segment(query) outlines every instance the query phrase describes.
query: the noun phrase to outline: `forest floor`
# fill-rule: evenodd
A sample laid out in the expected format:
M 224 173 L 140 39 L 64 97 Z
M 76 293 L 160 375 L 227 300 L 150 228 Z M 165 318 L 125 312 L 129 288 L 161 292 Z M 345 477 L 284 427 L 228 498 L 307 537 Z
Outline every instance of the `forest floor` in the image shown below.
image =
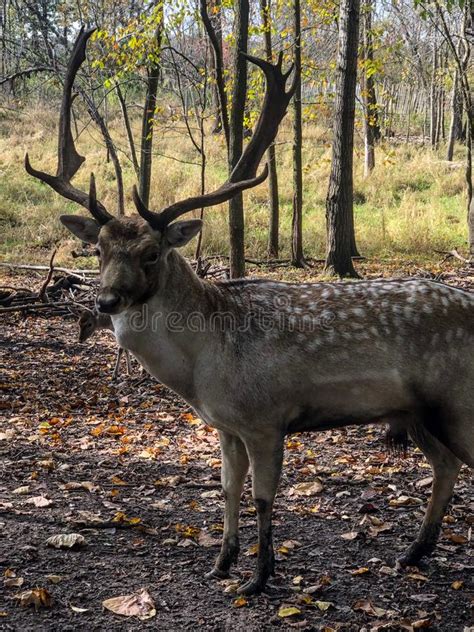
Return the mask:
M 236 581 L 248 578 L 255 563 L 256 539 L 255 515 L 247 481 L 242 508 L 241 556 L 231 581 L 204 580 L 217 554 L 222 527 L 222 500 L 219 482 L 220 454 L 216 432 L 202 423 L 180 399 L 149 377 L 122 374 L 114 383 L 111 378 L 116 346 L 106 332 L 84 345 L 78 344 L 76 322 L 59 317 L 2 315 L 2 401 L 0 411 L 0 565 L 3 585 L 0 594 L 0 629 L 23 631 L 182 629 L 259 631 L 273 628 L 311 630 L 410 630 L 424 628 L 449 632 L 473 629 L 474 598 L 472 528 L 474 521 L 474 493 L 470 469 L 462 470 L 437 549 L 426 565 L 397 571 L 393 561 L 412 541 L 421 521 L 431 485 L 431 471 L 420 452 L 411 445 L 406 457 L 386 453 L 382 428 L 374 426 L 290 437 L 287 442 L 284 472 L 276 502 L 274 533 L 277 555 L 276 573 L 262 596 L 245 599 L 235 596 Z M 143 588 L 147 593 L 133 603 L 147 619 L 119 616 L 102 605 L 105 599 L 139 593 Z M 72 549 L 53 548 L 46 543 L 51 536 L 75 533 L 85 538 Z M 24 286 L 29 279 L 4 273 L 1 284 Z M 449 281 L 472 286 L 474 278 L 453 278 Z

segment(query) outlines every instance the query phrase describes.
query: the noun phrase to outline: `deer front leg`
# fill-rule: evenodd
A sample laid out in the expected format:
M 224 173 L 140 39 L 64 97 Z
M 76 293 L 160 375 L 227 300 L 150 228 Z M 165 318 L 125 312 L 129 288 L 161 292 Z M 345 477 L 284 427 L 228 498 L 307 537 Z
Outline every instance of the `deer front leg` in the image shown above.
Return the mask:
M 221 479 L 225 502 L 224 530 L 221 550 L 213 568 L 205 577 L 210 578 L 228 578 L 231 565 L 236 561 L 239 551 L 238 525 L 240 500 L 244 481 L 248 471 L 249 462 L 245 446 L 239 438 L 228 433 L 219 431 L 222 455 Z
M 260 441 L 247 446 L 250 460 L 252 476 L 252 490 L 254 503 L 257 511 L 258 537 L 258 551 L 257 568 L 252 578 L 238 589 L 239 593 L 245 595 L 258 594 L 264 589 L 267 581 L 274 568 L 274 556 L 272 536 L 272 514 L 274 500 L 280 477 L 283 457 L 283 436 L 269 438 L 265 437 Z

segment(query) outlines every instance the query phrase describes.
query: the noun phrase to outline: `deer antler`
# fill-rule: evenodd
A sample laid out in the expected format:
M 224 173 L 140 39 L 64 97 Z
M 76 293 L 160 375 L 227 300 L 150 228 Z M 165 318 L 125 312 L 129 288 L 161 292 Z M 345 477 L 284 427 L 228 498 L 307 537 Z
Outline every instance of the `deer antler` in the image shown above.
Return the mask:
M 185 199 L 163 209 L 158 213 L 150 211 L 142 202 L 135 187 L 133 191 L 134 201 L 138 212 L 154 229 L 162 231 L 167 225 L 183 214 L 199 208 L 212 206 L 229 200 L 239 192 L 257 185 L 264 181 L 269 173 L 266 165 L 261 175 L 256 175 L 259 164 L 265 152 L 274 140 L 280 123 L 286 112 L 288 104 L 295 91 L 297 83 L 296 75 L 289 89 L 286 92 L 286 82 L 293 69 L 292 65 L 285 74 L 282 71 L 283 53 L 280 53 L 276 64 L 248 55 L 244 55 L 247 59 L 259 67 L 264 72 L 266 81 L 266 90 L 263 106 L 252 138 L 245 149 L 240 159 L 225 183 L 215 191 L 205 194 Z
M 86 45 L 95 28 L 85 31 L 83 26 L 76 39 L 71 56 L 68 63 L 64 84 L 59 123 L 58 144 L 58 163 L 56 175 L 51 175 L 33 168 L 30 162 L 28 152 L 25 156 L 25 169 L 32 176 L 46 183 L 62 196 L 77 203 L 90 210 L 95 219 L 102 225 L 108 222 L 113 216 L 109 214 L 104 206 L 96 200 L 94 179 L 91 175 L 91 189 L 89 194 L 76 188 L 71 184 L 71 180 L 86 159 L 77 152 L 71 130 L 71 108 L 73 100 L 72 90 L 77 73 L 86 57 Z

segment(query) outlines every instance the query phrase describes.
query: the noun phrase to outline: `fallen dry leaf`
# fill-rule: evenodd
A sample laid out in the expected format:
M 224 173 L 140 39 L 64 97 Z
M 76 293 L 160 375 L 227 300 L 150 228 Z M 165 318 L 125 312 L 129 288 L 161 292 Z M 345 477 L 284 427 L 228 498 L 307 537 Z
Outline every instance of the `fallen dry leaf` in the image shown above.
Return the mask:
M 456 544 L 465 544 L 468 542 L 468 538 L 460 534 L 452 533 L 447 536 L 449 540 Z
M 29 504 L 33 504 L 37 507 L 40 508 L 47 507 L 53 504 L 54 503 L 50 500 L 43 496 L 35 496 L 37 497 L 32 497 L 26 500 L 25 502 Z
M 278 617 L 282 618 L 286 618 L 301 614 L 301 610 L 298 608 L 294 606 L 281 606 L 278 612 Z
M 252 557 L 257 555 L 258 553 L 259 548 L 258 543 L 251 545 L 245 552 L 245 556 L 249 556 Z
M 315 495 L 322 492 L 323 486 L 320 480 L 316 479 L 316 481 L 299 483 L 293 486 L 289 491 L 289 495 L 310 496 Z
M 419 489 L 426 487 L 431 485 L 433 481 L 433 477 L 429 476 L 420 480 L 415 483 L 415 487 Z
M 135 526 L 141 523 L 141 519 L 138 517 L 129 517 L 124 513 L 118 510 L 112 519 L 112 522 L 124 525 L 131 526 Z
M 319 610 L 324 612 L 328 610 L 330 608 L 335 606 L 332 602 L 321 601 L 317 600 L 313 602 L 315 603 L 314 604 Z
M 233 607 L 238 608 L 248 605 L 248 602 L 246 598 L 242 596 L 241 596 L 237 598 L 232 602 Z
M 360 611 L 364 612 L 370 616 L 374 616 L 379 617 L 384 616 L 387 611 L 374 605 L 370 599 L 360 599 L 355 602 L 352 607 L 353 611 Z
M 57 584 L 59 583 L 63 580 L 63 576 L 51 574 L 45 576 L 46 579 L 53 584 Z
M 140 591 L 129 595 L 124 595 L 107 599 L 102 602 L 103 607 L 118 615 L 129 617 L 136 617 L 142 620 L 150 619 L 156 615 L 156 610 L 152 599 L 146 588 Z
M 9 440 L 13 438 L 15 434 L 15 431 L 12 429 L 8 429 L 4 432 L 1 432 L 0 435 L 0 441 L 5 441 Z
M 47 459 L 45 460 L 41 460 L 37 462 L 37 466 L 38 466 L 50 471 L 54 469 L 55 467 L 55 462 L 51 459 Z
M 87 608 L 83 608 L 75 606 L 72 604 L 70 604 L 70 607 L 73 612 L 80 613 L 84 613 L 89 611 L 89 609 Z
M 352 571 L 351 570 L 351 575 L 355 576 L 364 574 L 370 572 L 368 567 L 362 567 Z
M 20 577 L 9 577 L 4 580 L 4 586 L 9 588 L 13 587 L 17 587 L 15 588 L 21 587 L 24 583 L 24 578 Z
M 402 495 L 397 498 L 389 501 L 389 505 L 392 507 L 398 507 L 409 506 L 420 505 L 424 502 L 421 499 L 414 497 Z
M 17 494 L 21 495 L 29 493 L 30 488 L 28 487 L 30 486 L 20 486 L 12 491 L 13 494 Z
M 423 575 L 420 573 L 411 573 L 407 575 L 408 578 L 413 580 L 416 581 L 429 581 L 429 579 L 427 576 Z
M 217 489 L 213 490 L 207 491 L 201 493 L 201 498 L 208 498 L 206 499 L 213 498 L 221 498 L 222 494 L 222 492 Z
M 87 491 L 91 492 L 97 489 L 97 486 L 93 483 L 89 481 L 82 481 L 78 482 L 72 481 L 60 486 L 64 489 L 68 491 L 81 490 L 83 489 Z
M 80 534 L 76 533 L 72 533 L 68 534 L 59 534 L 49 537 L 46 541 L 47 546 L 59 549 L 64 548 L 68 548 L 70 549 L 76 547 L 78 548 L 85 545 L 86 541 L 84 537 Z
M 451 588 L 455 590 L 459 590 L 460 589 L 464 586 L 464 582 L 461 580 L 456 580 L 451 584 Z
M 123 480 L 118 476 L 117 475 L 113 475 L 111 478 L 112 483 L 116 486 L 128 486 L 128 483 Z
M 51 597 L 49 593 L 46 589 L 42 588 L 37 588 L 35 589 L 25 591 L 17 594 L 13 597 L 18 600 L 20 605 L 23 607 L 34 606 L 36 610 L 43 607 L 51 607 Z
M 341 538 L 348 541 L 351 541 L 357 538 L 359 534 L 359 532 L 355 531 L 351 531 L 340 535 Z
M 431 620 L 428 618 L 423 618 L 425 619 L 420 619 L 415 621 L 411 623 L 412 628 L 416 630 L 416 629 L 420 629 L 427 628 L 431 627 Z
M 212 536 L 212 535 L 205 531 L 201 531 L 198 536 L 197 541 L 200 546 L 207 547 L 218 546 L 221 544 L 221 540 Z

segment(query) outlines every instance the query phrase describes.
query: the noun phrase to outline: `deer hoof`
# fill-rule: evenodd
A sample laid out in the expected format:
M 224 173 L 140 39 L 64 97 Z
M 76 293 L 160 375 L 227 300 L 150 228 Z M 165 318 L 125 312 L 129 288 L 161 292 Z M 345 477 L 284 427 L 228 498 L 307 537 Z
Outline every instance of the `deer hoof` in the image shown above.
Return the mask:
M 244 596 L 248 596 L 260 594 L 265 588 L 265 583 L 258 579 L 252 579 L 237 588 L 237 593 Z
M 417 552 L 413 551 L 413 552 L 409 550 L 404 554 L 396 560 L 395 568 L 398 570 L 405 568 L 409 566 L 417 566 L 423 556 L 423 555 Z
M 213 568 L 212 570 L 205 574 L 205 579 L 226 579 L 230 577 L 230 573 L 227 571 L 221 570 L 217 568 Z

